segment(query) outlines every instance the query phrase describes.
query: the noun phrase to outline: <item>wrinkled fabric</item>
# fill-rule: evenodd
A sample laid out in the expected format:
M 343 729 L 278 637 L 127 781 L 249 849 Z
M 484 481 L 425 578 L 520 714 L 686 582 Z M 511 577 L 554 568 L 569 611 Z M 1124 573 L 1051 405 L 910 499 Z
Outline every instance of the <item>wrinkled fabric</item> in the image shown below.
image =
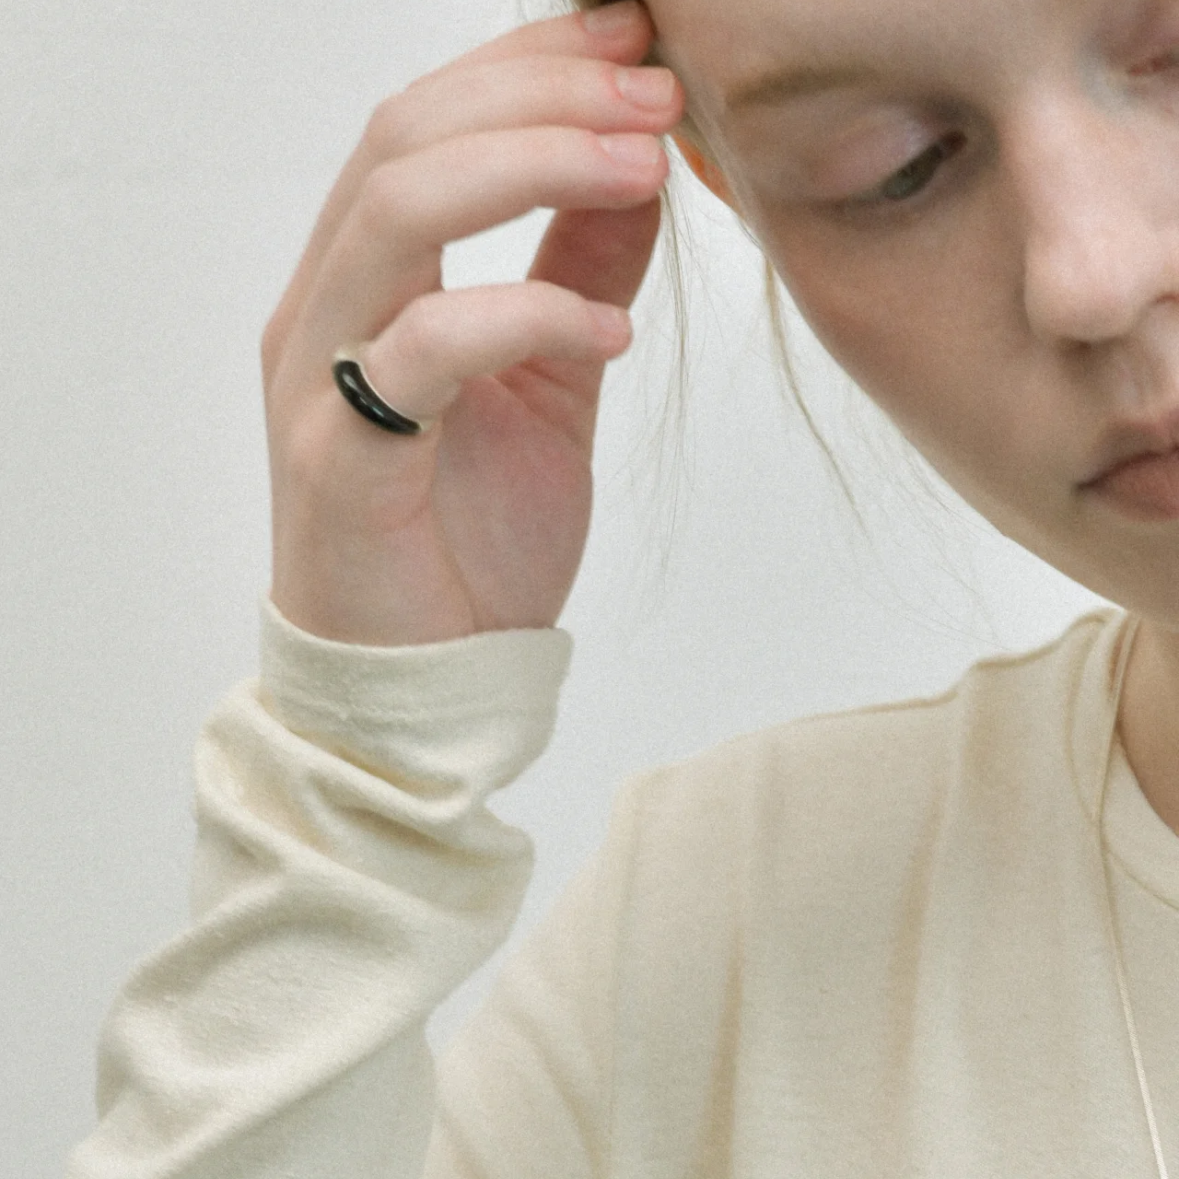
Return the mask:
M 399 651 L 353 648 L 305 636 L 265 607 L 261 679 L 232 693 L 207 722 L 197 753 L 198 840 L 192 926 L 137 969 L 116 1000 L 100 1041 L 98 1128 L 72 1155 L 70 1179 L 385 1179 L 419 1177 L 694 1179 L 871 1176 L 1028 1179 L 1155 1175 L 1155 1166 L 1117 986 L 1095 817 L 1103 784 L 1115 906 L 1150 1087 L 1173 1168 L 1179 1166 L 1179 841 L 1143 797 L 1116 739 L 1113 666 L 1128 620 L 1111 610 L 1088 616 L 1040 652 L 980 663 L 946 696 L 781 725 L 623 785 L 606 842 L 501 977 L 487 1005 L 434 1066 L 422 1035 L 430 1011 L 504 940 L 532 865 L 528 837 L 493 818 L 485 803 L 544 749 L 571 651 L 562 632 L 516 632 Z

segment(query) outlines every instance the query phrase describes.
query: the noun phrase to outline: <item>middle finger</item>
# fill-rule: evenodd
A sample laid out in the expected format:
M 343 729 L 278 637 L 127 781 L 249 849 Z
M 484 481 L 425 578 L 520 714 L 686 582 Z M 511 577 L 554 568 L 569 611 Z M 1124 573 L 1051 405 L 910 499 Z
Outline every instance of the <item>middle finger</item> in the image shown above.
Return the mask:
M 525 24 L 436 71 L 430 78 L 461 78 L 470 69 L 486 64 L 507 62 L 520 57 L 550 57 L 594 60 L 616 64 L 637 65 L 649 48 L 654 30 L 643 6 L 628 0 L 605 9 L 615 20 L 597 25 L 583 12 Z M 380 121 L 385 104 L 381 105 L 329 194 L 314 227 L 310 239 L 280 307 L 288 320 L 297 315 L 343 222 L 371 171 L 387 158 L 371 148 L 373 124 Z
M 448 243 L 498 225 L 537 208 L 625 208 L 651 200 L 666 177 L 669 164 L 657 138 L 649 135 L 604 135 L 561 127 L 538 127 L 460 137 L 387 164 L 372 174 L 328 253 L 305 308 L 306 345 L 325 355 L 343 342 L 370 339 L 384 329 L 403 306 L 438 287 L 443 247 Z

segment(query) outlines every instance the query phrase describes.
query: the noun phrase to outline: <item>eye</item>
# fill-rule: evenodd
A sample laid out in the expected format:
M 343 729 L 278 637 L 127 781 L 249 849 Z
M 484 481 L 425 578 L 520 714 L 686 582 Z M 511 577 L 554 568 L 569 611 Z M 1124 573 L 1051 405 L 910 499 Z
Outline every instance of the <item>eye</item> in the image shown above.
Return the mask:
M 944 137 L 911 161 L 863 198 L 864 203 L 902 203 L 912 199 L 926 189 L 946 162 L 959 152 L 965 143 L 965 136 L 959 131 Z

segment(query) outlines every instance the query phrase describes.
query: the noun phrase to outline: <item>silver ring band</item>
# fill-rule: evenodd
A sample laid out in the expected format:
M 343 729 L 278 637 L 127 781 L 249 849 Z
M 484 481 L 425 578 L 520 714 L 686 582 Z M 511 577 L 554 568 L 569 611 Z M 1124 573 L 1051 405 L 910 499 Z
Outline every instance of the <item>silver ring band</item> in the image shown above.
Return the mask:
M 334 356 L 332 371 L 335 382 L 342 395 L 355 410 L 371 422 L 389 432 L 404 436 L 416 436 L 425 432 L 429 423 L 413 419 L 401 413 L 388 404 L 373 387 L 358 356 L 358 347 L 341 347 Z

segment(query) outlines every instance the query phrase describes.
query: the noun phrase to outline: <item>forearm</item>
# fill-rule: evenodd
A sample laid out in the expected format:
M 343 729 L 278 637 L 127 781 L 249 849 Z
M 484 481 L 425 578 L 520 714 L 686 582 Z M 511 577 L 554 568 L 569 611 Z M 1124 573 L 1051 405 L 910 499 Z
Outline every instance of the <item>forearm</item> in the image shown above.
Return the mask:
M 412 1176 L 420 1173 L 432 1119 L 432 1065 L 422 1035 L 434 1007 L 493 951 L 509 930 L 529 874 L 532 854 L 525 836 L 499 823 L 484 806 L 489 793 L 515 776 L 544 748 L 569 644 L 559 632 L 517 632 L 410 650 L 355 649 L 308 638 L 267 613 L 262 679 L 231 694 L 206 725 L 197 753 L 198 847 L 192 927 L 136 970 L 107 1020 L 100 1052 L 99 1127 L 74 1154 L 70 1178 L 186 1176 Z

